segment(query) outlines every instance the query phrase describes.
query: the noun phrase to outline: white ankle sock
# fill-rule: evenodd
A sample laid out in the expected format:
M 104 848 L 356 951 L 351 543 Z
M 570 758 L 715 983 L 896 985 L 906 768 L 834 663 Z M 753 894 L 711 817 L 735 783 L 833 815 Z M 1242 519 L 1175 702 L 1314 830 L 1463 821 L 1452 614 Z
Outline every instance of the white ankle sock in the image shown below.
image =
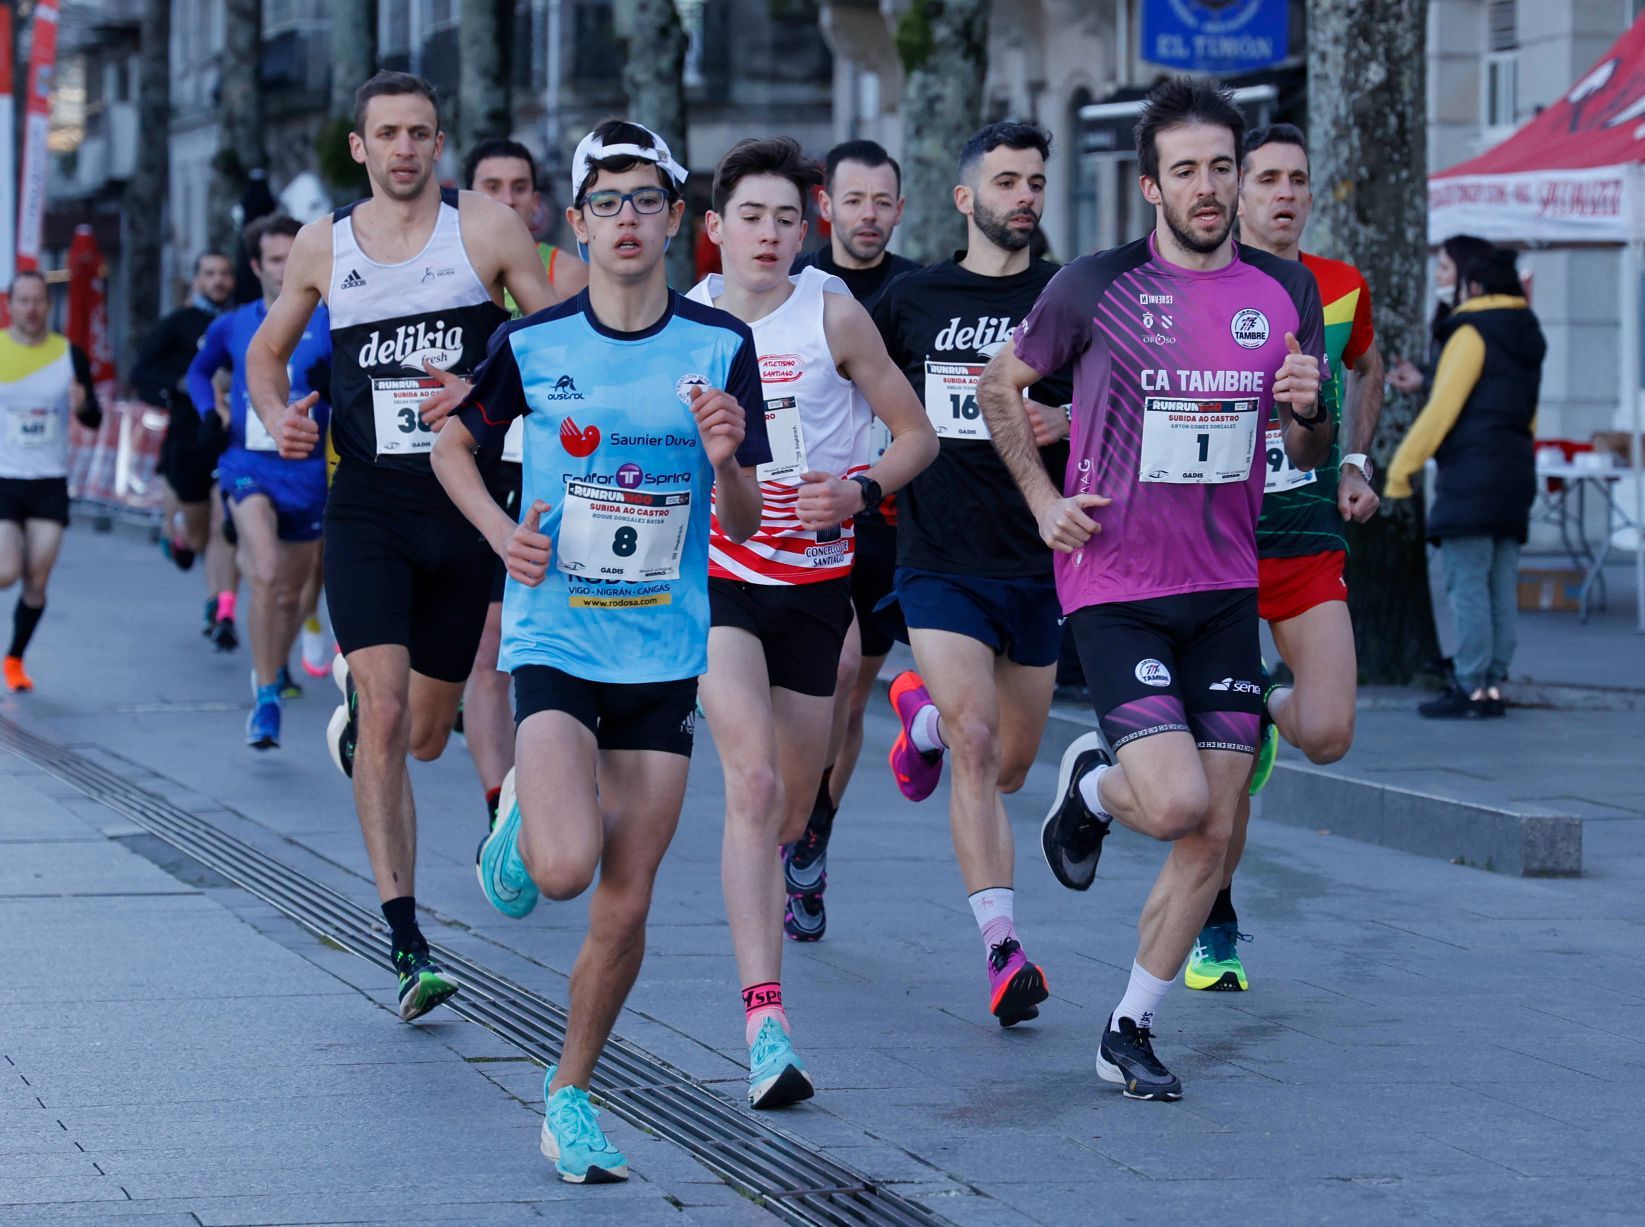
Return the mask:
M 1123 1017 L 1132 1019 L 1140 1029 L 1152 1027 L 1155 1012 L 1174 982 L 1159 979 L 1134 962 L 1126 992 L 1113 1014 L 1113 1023 Z
M 1105 821 L 1112 821 L 1112 816 L 1105 811 L 1100 798 L 1099 781 L 1104 773 L 1112 769 L 1112 765 L 1098 765 L 1080 779 L 1079 790 L 1081 797 L 1093 813 Z
M 989 888 L 971 894 L 968 899 L 983 938 L 985 949 L 991 951 L 994 945 L 1015 936 L 1014 923 L 1014 888 Z
M 941 735 L 940 720 L 940 713 L 934 704 L 927 704 L 916 712 L 910 723 L 910 736 L 915 748 L 923 753 L 930 753 L 945 750 L 947 746 Z

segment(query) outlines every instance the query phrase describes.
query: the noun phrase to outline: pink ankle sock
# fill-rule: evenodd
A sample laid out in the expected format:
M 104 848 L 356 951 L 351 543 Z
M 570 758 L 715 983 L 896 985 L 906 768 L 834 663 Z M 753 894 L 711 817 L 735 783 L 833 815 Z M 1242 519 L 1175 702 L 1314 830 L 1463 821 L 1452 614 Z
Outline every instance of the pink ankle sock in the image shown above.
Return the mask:
M 217 599 L 217 612 L 216 616 L 218 621 L 234 619 L 236 604 L 236 594 L 231 591 L 225 591 L 218 594 Z
M 751 1047 L 766 1017 L 775 1018 L 785 1033 L 790 1029 L 783 1005 L 780 982 L 772 981 L 757 984 L 744 988 L 742 994 L 745 1010 L 745 1042 Z

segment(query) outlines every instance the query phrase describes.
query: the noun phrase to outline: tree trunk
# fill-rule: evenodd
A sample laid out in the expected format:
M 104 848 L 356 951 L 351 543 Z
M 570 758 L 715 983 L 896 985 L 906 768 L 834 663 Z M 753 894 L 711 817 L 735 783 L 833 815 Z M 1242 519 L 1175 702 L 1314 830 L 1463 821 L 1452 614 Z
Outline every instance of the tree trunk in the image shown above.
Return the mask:
M 376 71 L 377 47 L 377 5 L 375 0 L 331 0 L 331 24 L 329 37 L 330 80 L 328 113 L 333 119 L 346 117 L 352 122 L 355 90 Z
M 668 145 L 675 161 L 689 168 L 687 118 L 683 71 L 688 41 L 673 0 L 615 0 L 613 11 L 617 36 L 626 44 L 623 84 L 628 106 L 627 118 L 656 132 Z M 695 279 L 692 223 L 689 211 L 666 257 L 670 284 L 683 292 Z
M 964 142 L 980 125 L 983 84 L 987 70 L 987 30 L 991 0 L 915 0 L 896 24 L 896 44 L 904 72 L 902 165 L 907 208 L 899 230 L 902 253 L 925 264 L 944 259 L 965 244 L 965 225 L 952 203 L 958 157 Z
M 235 260 L 239 245 L 238 224 L 234 211 L 243 196 L 251 169 L 266 167 L 262 100 L 260 84 L 262 0 L 225 0 L 225 41 L 219 71 L 219 135 L 208 199 L 208 234 L 210 246 Z
M 129 367 L 142 337 L 168 305 L 163 296 L 167 282 L 162 261 L 166 194 L 169 182 L 170 70 L 169 59 L 171 0 L 145 0 L 137 69 L 138 131 L 152 135 L 135 163 L 133 175 L 125 191 L 122 212 L 124 221 L 123 254 L 125 284 L 122 332 Z
M 464 155 L 481 140 L 510 135 L 513 126 L 510 93 L 510 64 L 509 49 L 514 27 L 514 6 L 511 0 L 462 0 L 459 31 L 458 151 Z
M 1358 266 L 1371 288 L 1378 345 L 1390 366 L 1397 354 L 1417 359 L 1426 351 L 1426 36 L 1428 0 L 1310 0 L 1308 13 L 1310 161 L 1315 193 L 1308 249 Z M 1402 685 L 1439 652 L 1429 582 L 1421 497 L 1383 503 L 1380 513 L 1364 526 L 1350 525 L 1347 581 L 1361 675 L 1367 682 Z M 1420 407 L 1420 399 L 1390 391 L 1371 450 L 1379 492 L 1387 463 Z

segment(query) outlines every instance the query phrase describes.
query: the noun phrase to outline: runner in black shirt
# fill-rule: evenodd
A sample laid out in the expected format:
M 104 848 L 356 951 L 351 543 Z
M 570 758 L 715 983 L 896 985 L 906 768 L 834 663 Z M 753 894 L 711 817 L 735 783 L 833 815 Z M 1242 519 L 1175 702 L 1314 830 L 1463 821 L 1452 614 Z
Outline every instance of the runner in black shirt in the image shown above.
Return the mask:
M 954 258 L 894 281 L 874 313 L 892 359 L 903 366 L 941 438 L 939 458 L 905 489 L 900 499 L 895 593 L 921 673 L 904 672 L 892 683 L 891 700 L 903 727 L 889 756 L 899 787 L 912 800 L 922 800 L 936 788 L 944 750 L 955 750 L 951 819 L 958 858 L 986 949 L 991 1011 L 1005 1027 L 1036 1016 L 1047 993 L 1044 974 L 1023 955 L 1013 923 L 1013 843 L 1001 795 L 1021 788 L 1048 716 L 1061 637 L 1050 550 L 993 444 L 975 398 L 977 376 L 1030 309 L 1056 269 L 1031 259 L 1028 247 L 1043 208 L 1050 135 L 1032 125 L 1004 121 L 984 128 L 969 139 L 960 158 L 956 205 L 968 220 L 968 249 Z M 1070 379 L 1064 370 L 1037 384 L 1029 408 L 1037 442 L 1058 485 L 1066 465 Z
M 896 553 L 895 494 L 855 516 L 855 554 L 851 577 L 854 619 L 840 654 L 830 755 L 804 835 L 788 848 L 785 858 L 785 881 L 789 898 L 784 920 L 785 935 L 796 941 L 818 941 L 825 932 L 826 851 L 834 818 L 862 748 L 864 714 L 882 665 L 894 642 L 886 616 L 875 609 L 891 593 Z M 866 310 L 872 312 L 892 281 L 920 265 L 886 250 L 904 207 L 899 166 L 876 141 L 855 140 L 836 145 L 826 157 L 821 213 L 832 226 L 829 245 L 794 261 L 792 273 L 811 266 L 839 276 Z M 889 444 L 890 434 L 876 418 L 872 428 L 872 456 L 877 459 Z

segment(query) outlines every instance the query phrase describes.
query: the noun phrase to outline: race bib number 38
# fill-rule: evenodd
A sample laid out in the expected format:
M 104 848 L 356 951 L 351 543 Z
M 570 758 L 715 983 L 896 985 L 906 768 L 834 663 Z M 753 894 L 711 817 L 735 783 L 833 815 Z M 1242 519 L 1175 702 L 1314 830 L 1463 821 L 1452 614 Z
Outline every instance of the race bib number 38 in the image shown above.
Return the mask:
M 690 490 L 664 492 L 616 489 L 575 480 L 567 484 L 556 554 L 558 569 L 572 575 L 617 582 L 678 579 L 690 517 Z
M 982 364 L 927 361 L 924 400 L 927 413 L 938 436 L 953 439 L 988 440 L 991 436 L 976 399 L 977 382 L 984 368 Z
M 423 401 L 441 385 L 433 378 L 412 376 L 401 378 L 373 378 L 372 383 L 373 412 L 378 455 L 426 454 L 432 450 L 435 434 L 421 419 L 420 408 Z
M 1242 481 L 1250 476 L 1258 425 L 1258 402 L 1254 399 L 1231 399 L 1202 401 L 1149 397 L 1145 402 L 1139 481 L 1175 484 L 1221 484 Z

